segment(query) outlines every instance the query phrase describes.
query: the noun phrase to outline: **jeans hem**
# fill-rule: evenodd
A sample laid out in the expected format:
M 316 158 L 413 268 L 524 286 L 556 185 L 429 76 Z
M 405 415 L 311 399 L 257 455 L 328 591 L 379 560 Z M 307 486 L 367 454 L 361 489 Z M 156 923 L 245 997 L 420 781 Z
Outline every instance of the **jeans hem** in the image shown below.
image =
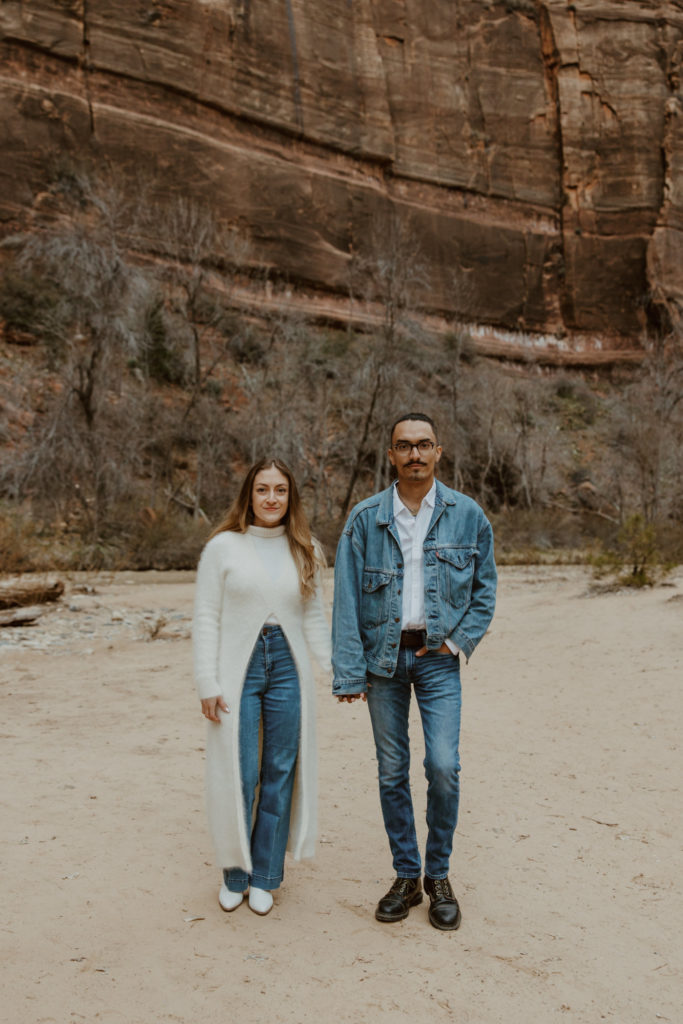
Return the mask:
M 418 866 L 405 869 L 394 865 L 394 870 L 397 877 L 417 879 L 422 876 L 422 868 L 418 863 Z
M 223 881 L 229 891 L 235 893 L 244 893 L 251 886 L 269 891 L 279 888 L 283 880 L 283 876 L 277 877 L 267 877 L 256 875 L 250 877 L 246 875 L 242 878 L 226 880 L 224 876 Z
M 224 869 L 223 874 L 223 882 L 229 891 L 235 893 L 243 893 L 249 888 L 249 876 L 243 872 L 236 875 L 233 868 L 228 874 L 228 869 Z
M 267 891 L 278 889 L 282 882 L 282 877 L 277 878 L 265 877 L 256 875 L 252 875 L 250 881 L 250 885 Z

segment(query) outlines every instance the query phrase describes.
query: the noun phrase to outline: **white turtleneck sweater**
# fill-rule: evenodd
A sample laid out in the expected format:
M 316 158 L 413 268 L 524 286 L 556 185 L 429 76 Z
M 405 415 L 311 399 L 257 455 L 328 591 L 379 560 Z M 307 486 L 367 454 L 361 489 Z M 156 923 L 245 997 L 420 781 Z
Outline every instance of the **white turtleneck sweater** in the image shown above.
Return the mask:
M 219 866 L 251 870 L 250 841 L 244 821 L 239 764 L 239 709 L 243 680 L 260 629 L 266 621 L 279 623 L 285 633 L 298 670 L 302 701 L 301 737 L 290 829 L 290 847 L 296 859 L 313 855 L 316 835 L 317 771 L 315 743 L 315 691 L 309 649 L 325 671 L 330 671 L 330 632 L 323 609 L 319 576 L 315 595 L 305 602 L 301 596 L 298 574 L 283 527 L 265 528 L 250 526 L 245 534 L 225 530 L 210 540 L 205 547 L 198 566 L 193 627 L 193 644 L 195 679 L 200 699 L 222 694 L 230 710 L 228 714 L 220 711 L 221 723 L 207 722 L 206 779 L 209 820 Z
M 257 553 L 269 575 L 272 582 L 276 583 L 281 578 L 291 556 L 288 543 L 285 534 L 285 526 L 269 528 L 258 527 L 253 525 L 247 528 Z M 270 624 L 278 624 L 277 616 L 271 613 L 265 621 Z M 284 542 L 273 543 L 276 538 L 284 538 Z

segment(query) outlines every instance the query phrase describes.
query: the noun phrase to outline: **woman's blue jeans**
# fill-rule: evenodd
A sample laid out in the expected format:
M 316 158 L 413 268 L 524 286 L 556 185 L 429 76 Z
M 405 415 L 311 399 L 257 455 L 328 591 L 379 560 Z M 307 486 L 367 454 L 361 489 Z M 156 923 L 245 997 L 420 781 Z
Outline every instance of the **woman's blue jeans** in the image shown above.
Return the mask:
M 461 700 L 459 658 L 445 653 L 428 653 L 418 658 L 414 649 L 400 649 L 396 673 L 390 679 L 369 674 L 368 703 L 377 753 L 380 796 L 384 822 L 393 856 L 393 865 L 398 877 L 417 878 L 421 876 L 421 861 L 417 841 L 409 776 L 410 752 L 408 728 L 411 694 L 414 689 L 421 717 L 425 744 L 424 768 L 428 784 L 426 817 L 428 829 L 425 858 L 425 874 L 434 880 L 447 877 L 454 833 L 457 822 L 459 798 L 459 743 Z
M 240 706 L 239 743 L 244 809 L 248 832 L 251 824 L 257 785 L 260 781 L 259 798 L 251 832 L 252 874 L 248 875 L 242 868 L 224 869 L 224 881 L 231 892 L 243 892 L 250 885 L 266 890 L 276 889 L 282 882 L 300 734 L 301 701 L 298 673 L 286 638 L 280 626 L 264 625 L 253 651 L 244 682 Z M 262 721 L 262 748 L 259 766 L 259 726 Z

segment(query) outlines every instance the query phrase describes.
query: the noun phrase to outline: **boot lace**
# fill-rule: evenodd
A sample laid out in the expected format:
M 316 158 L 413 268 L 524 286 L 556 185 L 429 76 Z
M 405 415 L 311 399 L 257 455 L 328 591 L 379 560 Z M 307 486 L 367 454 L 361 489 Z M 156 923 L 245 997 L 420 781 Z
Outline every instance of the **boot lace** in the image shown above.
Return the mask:
M 405 878 L 397 878 L 391 886 L 390 893 L 403 897 L 414 887 L 415 883 L 413 879 Z
M 448 878 L 431 880 L 432 895 L 436 899 L 454 899 L 452 889 Z

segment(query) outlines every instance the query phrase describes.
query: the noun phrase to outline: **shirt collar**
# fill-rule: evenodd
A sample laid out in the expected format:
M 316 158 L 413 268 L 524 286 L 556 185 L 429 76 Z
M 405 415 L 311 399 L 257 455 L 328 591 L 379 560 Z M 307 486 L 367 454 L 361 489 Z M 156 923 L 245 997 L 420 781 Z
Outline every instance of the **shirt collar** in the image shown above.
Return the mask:
M 408 514 L 413 519 L 413 515 L 401 499 L 398 492 L 397 483 L 396 481 L 393 486 L 393 507 L 394 517 L 404 513 Z M 427 506 L 433 510 L 435 505 L 436 493 L 436 480 L 434 480 L 432 486 L 428 492 L 423 498 L 420 508 Z

